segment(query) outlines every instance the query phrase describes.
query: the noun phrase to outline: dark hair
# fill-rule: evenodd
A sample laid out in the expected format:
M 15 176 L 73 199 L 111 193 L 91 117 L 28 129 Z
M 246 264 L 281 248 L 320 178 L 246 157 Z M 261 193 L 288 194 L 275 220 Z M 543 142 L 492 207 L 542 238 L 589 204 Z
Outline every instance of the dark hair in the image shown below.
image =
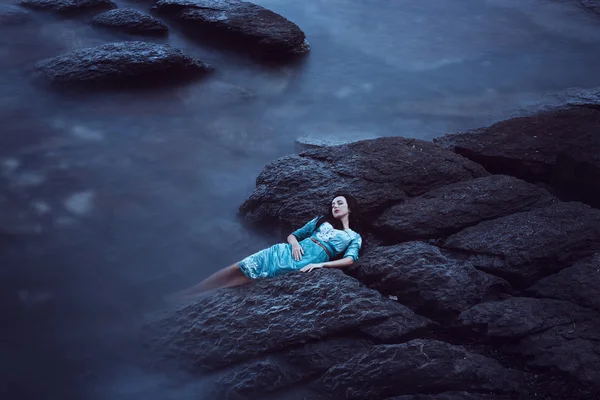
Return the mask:
M 352 230 L 360 234 L 363 228 L 359 205 L 356 199 L 351 195 L 344 193 L 339 193 L 331 198 L 334 199 L 341 196 L 345 198 L 347 202 L 349 211 L 349 223 Z M 317 229 L 322 223 L 329 222 L 335 229 L 344 230 L 342 222 L 334 217 L 330 201 L 327 206 L 326 210 L 318 220 L 316 225 Z

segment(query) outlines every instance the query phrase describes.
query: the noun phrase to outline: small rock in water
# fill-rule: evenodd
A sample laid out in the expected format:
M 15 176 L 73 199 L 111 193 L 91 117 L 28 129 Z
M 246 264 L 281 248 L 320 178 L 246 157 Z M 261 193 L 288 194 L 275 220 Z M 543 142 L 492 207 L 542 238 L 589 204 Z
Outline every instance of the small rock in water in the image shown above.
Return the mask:
M 296 139 L 296 144 L 302 147 L 311 148 L 315 148 L 341 145 L 356 142 L 361 140 L 374 139 L 379 136 L 369 133 L 341 133 L 343 134 L 323 135 L 306 135 Z
M 31 19 L 31 13 L 21 8 L 16 6 L 0 4 L 0 26 L 16 25 L 27 22 Z
M 169 28 L 160 21 L 153 17 L 131 8 L 124 8 L 107 11 L 96 16 L 92 20 L 92 24 L 103 27 L 132 34 L 161 35 L 166 35 Z
M 63 15 L 77 14 L 94 11 L 107 10 L 117 8 L 117 6 L 112 0 L 20 0 L 20 6 L 38 10 L 47 11 Z
M 155 86 L 165 83 L 187 79 L 211 71 L 212 67 L 180 50 L 167 45 L 162 45 L 137 41 L 106 44 L 91 48 L 82 49 L 36 63 L 37 79 L 57 86 L 80 87 L 105 87 L 111 85 L 120 87 L 140 85 L 147 86 Z

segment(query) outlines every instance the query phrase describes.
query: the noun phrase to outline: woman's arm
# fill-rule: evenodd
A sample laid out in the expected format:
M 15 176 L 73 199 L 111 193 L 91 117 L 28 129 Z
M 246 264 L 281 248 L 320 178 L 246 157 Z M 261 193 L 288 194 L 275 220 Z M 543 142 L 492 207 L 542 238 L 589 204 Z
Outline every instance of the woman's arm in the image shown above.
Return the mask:
M 338 260 L 325 262 L 326 263 L 322 263 L 322 267 L 327 268 L 341 268 L 349 266 L 353 264 L 355 260 L 351 257 L 345 257 L 343 258 Z

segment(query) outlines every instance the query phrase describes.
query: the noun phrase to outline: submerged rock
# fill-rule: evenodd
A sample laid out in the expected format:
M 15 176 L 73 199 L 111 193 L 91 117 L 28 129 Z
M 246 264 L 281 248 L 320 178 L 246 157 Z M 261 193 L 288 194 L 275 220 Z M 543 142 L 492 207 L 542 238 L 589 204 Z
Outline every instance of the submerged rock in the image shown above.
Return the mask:
M 53 12 L 59 14 L 66 15 L 90 12 L 114 9 L 118 6 L 111 0 L 20 0 L 19 4 L 25 7 L 38 10 Z
M 309 47 L 305 39 L 305 35 L 299 27 L 279 14 L 252 3 L 238 0 L 159 0 L 152 9 L 158 13 L 168 16 L 181 23 L 183 27 L 198 35 L 199 40 L 216 41 L 257 52 L 263 55 L 273 57 L 286 57 L 307 52 Z
M 0 27 L 4 26 L 21 24 L 31 20 L 31 13 L 19 7 L 11 5 L 0 4 Z
M 467 132 L 446 135 L 433 141 L 482 165 L 491 173 L 512 175 L 533 182 L 543 182 L 553 185 L 564 200 L 580 200 L 596 207 L 600 207 L 600 112 L 595 104 L 589 107 L 577 107 L 506 120 L 495 124 L 489 127 Z
M 92 24 L 111 29 L 132 34 L 149 35 L 155 35 L 159 36 L 168 34 L 168 27 L 160 21 L 151 16 L 134 9 L 125 8 L 112 10 L 96 15 L 92 20 Z
M 210 71 L 211 67 L 205 63 L 192 57 L 181 50 L 169 46 L 143 42 L 118 42 L 80 50 L 39 62 L 36 66 L 39 79 L 57 86 L 97 86 L 95 87 L 117 85 L 122 86 L 137 85 L 154 86 L 173 81 L 178 81 L 194 77 Z

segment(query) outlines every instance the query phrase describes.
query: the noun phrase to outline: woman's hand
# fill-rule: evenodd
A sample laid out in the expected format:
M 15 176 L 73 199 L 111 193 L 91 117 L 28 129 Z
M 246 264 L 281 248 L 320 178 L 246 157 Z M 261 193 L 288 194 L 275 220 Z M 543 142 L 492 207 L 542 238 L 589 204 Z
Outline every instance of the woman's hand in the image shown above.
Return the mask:
M 299 243 L 294 243 L 296 244 L 292 244 L 292 256 L 294 260 L 299 261 L 302 259 L 302 254 L 303 256 L 304 252 L 302 248 Z
M 314 269 L 324 268 L 324 264 L 322 263 L 318 263 L 314 264 L 309 264 L 306 266 L 300 269 L 300 271 L 305 272 L 309 272 L 313 270 Z

